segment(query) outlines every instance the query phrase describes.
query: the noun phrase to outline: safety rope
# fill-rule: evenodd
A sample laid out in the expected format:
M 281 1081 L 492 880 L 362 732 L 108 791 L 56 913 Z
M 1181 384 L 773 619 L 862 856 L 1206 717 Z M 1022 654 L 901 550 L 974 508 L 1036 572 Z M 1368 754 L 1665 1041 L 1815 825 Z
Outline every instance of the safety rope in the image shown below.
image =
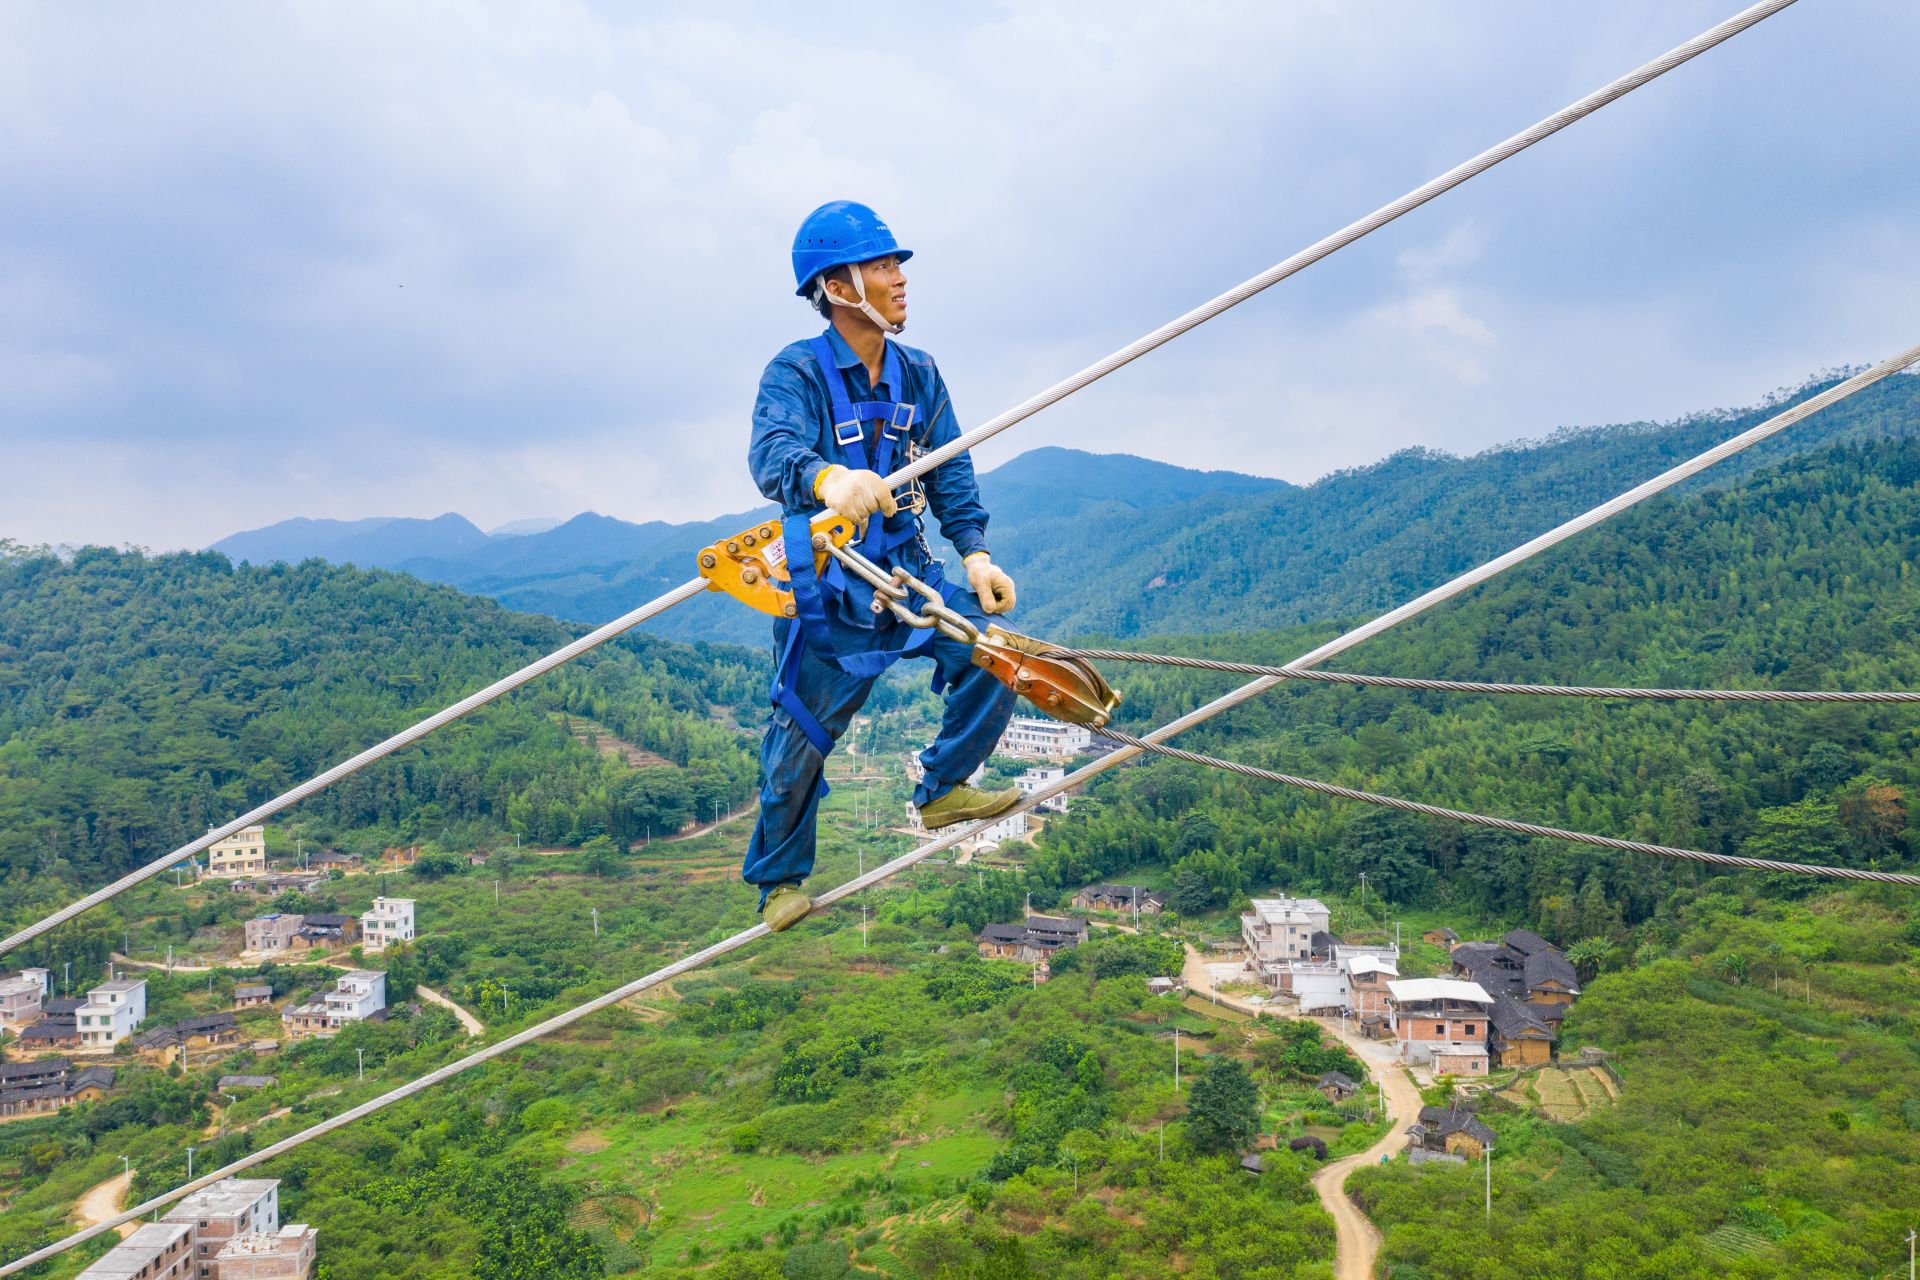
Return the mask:
M 1228 771 L 1249 778 L 1273 782 L 1319 794 L 1518 834 L 1573 842 L 1621 851 L 1746 869 L 1893 884 L 1920 886 L 1920 875 L 1735 856 L 1603 836 L 1442 807 L 1378 794 L 1269 770 L 1147 741 L 1108 727 L 1098 731 L 1103 737 L 1169 758 Z
M 1566 686 L 1409 678 L 1317 670 L 1132 651 L 1054 646 L 1047 655 L 1096 661 L 1122 661 L 1237 674 L 1261 675 L 1326 683 L 1420 691 L 1646 700 L 1832 703 L 1920 703 L 1920 691 L 1883 691 L 1724 690 Z
M 648 975 L 566 1011 L 152 1199 L 0 1266 L 0 1277 L 13 1274 L 224 1178 L 252 1167 L 641 992 L 768 935 L 765 925 L 755 925 Z M 1578 530 L 1649 497 L 1725 457 L 1920 360 L 1920 344 L 1876 366 L 1588 512 L 1362 626 L 1353 629 L 1286 665 L 1289 671 L 1329 657 L 1466 590 L 1492 574 L 1540 553 Z M 823 907 L 845 899 L 983 831 L 1012 814 L 1024 812 L 1146 752 L 1155 751 L 1162 742 L 1283 683 L 1279 677 L 1263 676 L 1138 738 L 1128 737 L 1118 749 L 1027 794 L 1006 813 L 953 831 L 822 894 L 815 902 Z M 1577 839 L 1590 838 L 1540 827 L 1537 833 Z M 1634 846 L 1634 851 L 1664 850 L 1662 846 Z M 1507 828 L 1533 835 L 1525 823 Z M 1758 869 L 1791 868 L 1784 864 L 1768 864 Z M 1453 816 L 1454 811 L 1434 809 L 1437 816 Z M 1369 798 L 1358 791 L 1347 798 Z
M 1412 191 L 950 442 L 888 475 L 888 486 L 895 489 L 1023 420 L 1492 167 L 1791 5 L 1796 0 L 1763 0 Z M 269 817 L 421 737 L 706 590 L 707 582 L 697 577 L 398 734 L 111 883 L 0 941 L 1 956 L 90 908 L 155 877 L 219 841 Z

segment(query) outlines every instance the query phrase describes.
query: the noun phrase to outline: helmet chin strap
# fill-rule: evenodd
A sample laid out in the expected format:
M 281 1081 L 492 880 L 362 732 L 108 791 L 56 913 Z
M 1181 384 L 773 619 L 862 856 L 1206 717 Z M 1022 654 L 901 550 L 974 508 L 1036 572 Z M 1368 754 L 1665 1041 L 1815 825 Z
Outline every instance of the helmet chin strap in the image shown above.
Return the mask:
M 858 264 L 850 264 L 849 271 L 857 297 L 857 301 L 849 302 L 834 296 L 827 288 L 826 273 L 822 273 L 816 282 L 817 294 L 835 306 L 857 309 L 885 333 L 897 335 L 904 331 L 904 324 L 894 324 L 887 321 L 867 299 L 864 284 L 863 272 Z

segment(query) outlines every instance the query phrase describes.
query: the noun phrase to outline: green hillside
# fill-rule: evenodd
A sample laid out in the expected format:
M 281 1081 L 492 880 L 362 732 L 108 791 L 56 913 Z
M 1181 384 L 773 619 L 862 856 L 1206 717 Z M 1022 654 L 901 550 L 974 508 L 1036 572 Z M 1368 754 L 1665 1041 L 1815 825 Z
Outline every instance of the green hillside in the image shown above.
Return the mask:
M 12 547 L 0 556 L 0 867 L 8 920 L 30 915 L 63 885 L 94 885 L 159 855 L 563 643 L 575 634 L 562 625 L 399 575 L 308 563 L 237 569 L 214 553 L 153 556 L 88 547 L 65 559 Z M 751 797 L 757 765 L 730 708 L 754 709 L 762 678 L 757 654 L 638 638 L 616 642 L 305 802 L 275 830 L 364 852 L 392 843 L 577 842 L 601 834 L 628 841 Z M 673 767 L 637 770 L 579 740 L 576 718 L 665 758 Z

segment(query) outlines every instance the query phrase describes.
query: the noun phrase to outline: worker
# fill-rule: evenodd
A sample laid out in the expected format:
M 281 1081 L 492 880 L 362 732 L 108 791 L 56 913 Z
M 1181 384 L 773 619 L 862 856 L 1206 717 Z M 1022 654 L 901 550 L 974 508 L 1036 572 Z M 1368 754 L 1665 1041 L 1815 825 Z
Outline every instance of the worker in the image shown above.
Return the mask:
M 773 705 L 761 750 L 762 778 L 758 819 L 743 864 L 743 879 L 760 890 L 761 919 L 773 931 L 788 929 L 812 909 L 802 884 L 814 865 L 818 808 L 826 792 L 823 762 L 884 669 L 901 657 L 931 657 L 934 689 L 946 698 L 940 731 L 919 757 L 924 771 L 912 799 L 927 829 L 995 817 L 1018 803 L 1017 788 L 985 793 L 966 782 L 993 750 L 1012 714 L 1015 693 L 971 661 L 970 646 L 871 609 L 873 590 L 832 563 L 816 575 L 807 538 L 809 517 L 825 508 L 856 521 L 856 547 L 886 569 L 901 566 L 940 592 L 947 605 L 984 630 L 988 615 L 1005 615 L 1015 606 L 1015 583 L 993 561 L 985 540 L 988 521 L 968 455 L 962 452 L 896 492 L 882 477 L 960 435 L 947 389 L 930 355 L 891 339 L 903 330 L 907 312 L 905 262 L 912 256 L 871 208 L 853 201 L 833 201 L 808 214 L 795 237 L 791 256 L 797 292 L 830 322 L 823 335 L 787 345 L 765 368 L 754 410 L 749 462 L 761 493 L 781 506 L 797 617 L 775 620 Z M 966 585 L 947 581 L 921 526 L 921 509 L 930 508 L 964 565 Z

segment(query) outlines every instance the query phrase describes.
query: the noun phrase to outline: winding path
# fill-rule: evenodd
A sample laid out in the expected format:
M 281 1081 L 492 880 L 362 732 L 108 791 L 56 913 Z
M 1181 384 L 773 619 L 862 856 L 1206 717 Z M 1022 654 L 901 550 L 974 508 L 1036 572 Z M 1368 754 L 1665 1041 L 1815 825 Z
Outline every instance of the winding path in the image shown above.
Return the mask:
M 89 1227 L 114 1217 L 121 1211 L 121 1204 L 130 1185 L 131 1176 L 129 1171 L 124 1171 L 87 1191 L 75 1204 L 74 1215 L 82 1227 Z M 120 1238 L 125 1239 L 138 1229 L 139 1223 L 123 1223 L 117 1229 Z
M 423 985 L 416 985 L 415 992 L 422 999 L 450 1010 L 463 1026 L 469 1038 L 480 1036 L 484 1029 L 483 1024 L 471 1013 L 442 993 Z
M 1313 1178 L 1314 1189 L 1336 1226 L 1335 1279 L 1340 1280 L 1372 1280 L 1381 1234 L 1344 1192 L 1348 1175 L 1360 1166 L 1378 1163 L 1404 1146 L 1404 1129 L 1416 1119 L 1422 1103 L 1417 1088 L 1386 1045 L 1364 1038 L 1355 1030 L 1342 1031 L 1339 1020 L 1315 1019 L 1329 1034 L 1340 1040 L 1366 1065 L 1371 1078 L 1383 1088 L 1387 1112 L 1393 1123 L 1387 1133 L 1366 1151 L 1328 1163 Z M 1216 992 L 1214 966 L 1237 970 L 1239 965 L 1211 960 L 1188 945 L 1182 975 L 1190 991 L 1245 1013 L 1282 1015 L 1276 1006 L 1253 1004 L 1237 996 Z

